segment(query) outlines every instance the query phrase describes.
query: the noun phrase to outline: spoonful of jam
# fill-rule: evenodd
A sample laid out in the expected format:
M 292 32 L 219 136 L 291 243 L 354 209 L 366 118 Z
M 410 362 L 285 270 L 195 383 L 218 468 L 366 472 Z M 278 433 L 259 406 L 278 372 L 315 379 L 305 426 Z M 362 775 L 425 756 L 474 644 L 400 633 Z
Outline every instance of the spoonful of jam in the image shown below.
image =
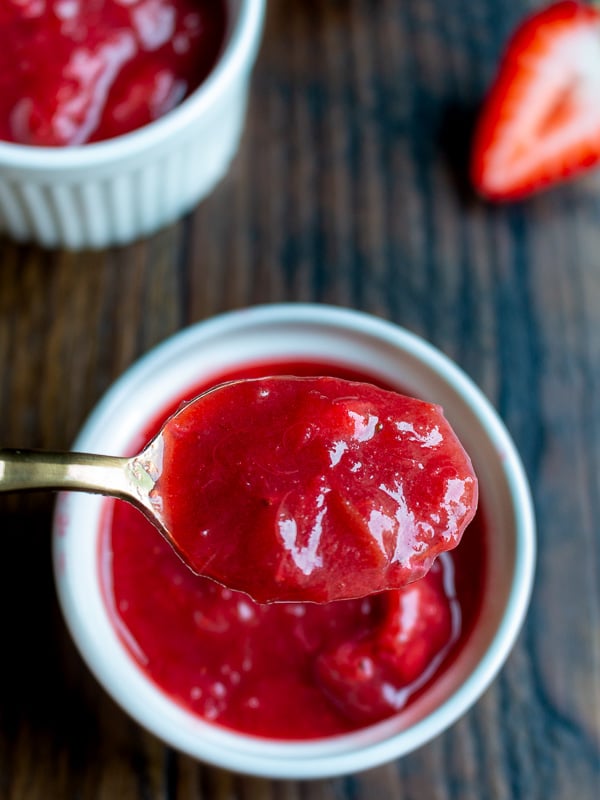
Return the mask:
M 456 546 L 476 511 L 478 487 L 470 459 L 438 406 L 364 383 L 334 378 L 279 376 L 232 381 L 203 393 L 173 414 L 140 454 L 129 458 L 87 454 L 0 450 L 0 491 L 40 488 L 91 492 L 119 497 L 137 506 L 154 524 L 192 571 L 248 594 L 258 602 L 289 601 L 325 602 L 358 597 L 405 585 L 424 576 L 440 553 Z

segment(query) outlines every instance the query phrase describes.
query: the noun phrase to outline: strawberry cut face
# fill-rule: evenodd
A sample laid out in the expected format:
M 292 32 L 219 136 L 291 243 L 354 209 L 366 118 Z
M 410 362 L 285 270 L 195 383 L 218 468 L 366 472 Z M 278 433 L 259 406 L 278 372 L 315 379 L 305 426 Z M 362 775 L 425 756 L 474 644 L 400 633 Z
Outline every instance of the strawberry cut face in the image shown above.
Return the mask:
M 510 42 L 483 107 L 474 138 L 471 170 L 474 186 L 482 196 L 495 200 L 518 199 L 574 176 L 600 162 L 600 11 L 571 0 L 564 0 L 532 16 L 521 25 Z

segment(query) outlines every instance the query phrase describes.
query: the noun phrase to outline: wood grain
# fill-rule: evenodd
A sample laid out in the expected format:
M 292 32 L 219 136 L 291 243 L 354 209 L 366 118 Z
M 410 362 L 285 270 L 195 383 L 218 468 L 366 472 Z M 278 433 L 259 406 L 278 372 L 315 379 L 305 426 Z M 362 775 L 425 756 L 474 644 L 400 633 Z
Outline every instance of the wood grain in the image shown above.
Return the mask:
M 476 200 L 469 190 L 466 165 L 472 120 L 509 30 L 533 2 L 409 0 L 272 0 L 242 145 L 229 174 L 213 194 L 184 220 L 131 247 L 92 253 L 49 252 L 4 241 L 0 245 L 0 438 L 2 446 L 67 447 L 102 392 L 135 358 L 181 327 L 227 309 L 278 301 L 328 302 L 367 310 L 422 334 L 461 364 L 495 404 L 517 442 L 532 484 L 539 525 L 539 562 L 530 615 L 508 664 L 478 704 L 448 732 L 406 758 L 365 773 L 307 783 L 251 779 L 202 765 L 169 749 L 128 719 L 98 687 L 72 646 L 56 605 L 50 561 L 51 496 L 0 496 L 3 561 L 0 600 L 2 642 L 0 710 L 0 798 L 8 800 L 114 800 L 370 800 L 374 798 L 595 800 L 600 794 L 600 196 L 599 173 L 517 205 L 493 207 Z

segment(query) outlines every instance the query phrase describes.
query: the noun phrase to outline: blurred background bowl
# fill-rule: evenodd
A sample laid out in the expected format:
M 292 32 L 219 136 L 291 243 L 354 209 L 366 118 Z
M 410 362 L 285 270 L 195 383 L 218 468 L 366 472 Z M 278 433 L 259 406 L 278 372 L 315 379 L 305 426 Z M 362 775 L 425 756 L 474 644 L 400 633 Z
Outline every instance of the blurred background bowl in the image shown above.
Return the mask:
M 227 0 L 228 28 L 222 52 L 216 65 L 200 86 L 178 106 L 161 118 L 139 129 L 109 140 L 72 147 L 42 147 L 0 142 L 0 232 L 16 240 L 53 248 L 81 249 L 126 244 L 178 219 L 207 195 L 225 174 L 237 149 L 243 128 L 250 75 L 258 50 L 264 20 L 265 0 Z
M 517 452 L 501 420 L 481 392 L 456 365 L 422 339 L 390 323 L 362 313 L 324 305 L 276 304 L 231 312 L 184 329 L 155 348 L 125 372 L 99 402 L 75 442 L 74 449 L 124 455 L 136 435 L 167 406 L 196 385 L 239 366 L 276 361 L 313 361 L 329 363 L 368 374 L 400 390 L 440 404 L 470 455 L 479 478 L 486 520 L 485 579 L 481 608 L 475 624 L 450 666 L 400 714 L 354 733 L 306 742 L 283 742 L 238 734 L 198 718 L 171 700 L 139 669 L 117 634 L 103 598 L 99 565 L 102 498 L 80 494 L 62 494 L 56 509 L 54 532 L 54 563 L 59 597 L 68 627 L 87 664 L 105 689 L 133 718 L 170 745 L 201 760 L 239 772 L 281 778 L 311 778 L 333 776 L 369 768 L 405 754 L 435 737 L 460 717 L 480 697 L 504 663 L 521 628 L 531 593 L 535 555 L 535 525 L 528 483 Z

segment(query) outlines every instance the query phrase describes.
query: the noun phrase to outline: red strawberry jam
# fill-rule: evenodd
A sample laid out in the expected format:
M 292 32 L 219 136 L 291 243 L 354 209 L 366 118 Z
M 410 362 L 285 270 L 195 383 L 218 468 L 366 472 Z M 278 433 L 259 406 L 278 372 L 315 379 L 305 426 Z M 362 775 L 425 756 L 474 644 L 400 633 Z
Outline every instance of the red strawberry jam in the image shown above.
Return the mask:
M 163 431 L 163 469 L 152 494 L 176 548 L 195 572 L 215 579 L 262 602 L 298 600 L 320 602 L 351 598 L 405 585 L 425 575 L 440 552 L 454 548 L 476 511 L 477 483 L 471 463 L 439 407 L 365 383 L 330 377 L 278 377 L 231 382 L 180 409 Z
M 138 128 L 167 113 L 203 81 L 214 66 L 224 41 L 226 24 L 226 12 L 223 0 L 2 0 L 0 12 L 0 139 L 24 144 L 44 146 L 78 145 L 110 138 Z
M 310 739 L 348 732 L 399 712 L 449 666 L 467 637 L 478 614 L 484 572 L 485 529 L 480 509 L 457 549 L 440 555 L 426 576 L 404 588 L 362 598 L 322 604 L 289 602 L 262 605 L 209 579 L 194 575 L 140 513 L 126 503 L 107 501 L 101 540 L 104 595 L 116 628 L 131 656 L 154 683 L 177 703 L 205 720 L 245 733 L 282 739 Z M 334 374 L 346 379 L 369 380 L 332 365 L 268 364 L 215 377 L 211 383 L 276 373 L 301 375 Z M 132 443 L 132 454 L 156 433 L 164 419 L 178 406 L 182 397 Z M 189 396 L 208 388 L 200 385 Z

